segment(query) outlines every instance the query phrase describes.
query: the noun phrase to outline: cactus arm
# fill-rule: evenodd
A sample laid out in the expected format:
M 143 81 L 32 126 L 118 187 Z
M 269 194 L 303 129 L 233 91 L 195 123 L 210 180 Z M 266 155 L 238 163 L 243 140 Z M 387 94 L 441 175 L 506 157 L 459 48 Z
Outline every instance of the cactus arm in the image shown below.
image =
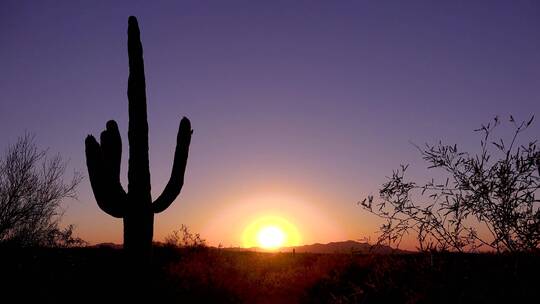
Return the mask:
M 101 133 L 100 141 L 102 150 L 105 167 L 114 183 L 120 184 L 120 171 L 122 148 L 121 138 L 119 133 L 117 123 L 113 120 L 109 120 L 106 125 L 106 130 Z
M 129 195 L 139 198 L 139 201 L 147 202 L 151 202 L 150 191 L 150 179 L 148 149 L 148 130 L 146 100 L 143 52 L 137 19 L 131 15 L 128 20 L 128 45 L 129 67 L 128 89 L 129 111 L 129 127 L 128 131 L 129 149 L 128 190 Z
M 158 213 L 163 211 L 169 207 L 179 194 L 182 188 L 184 182 L 184 178 L 192 132 L 191 124 L 188 118 L 183 117 L 180 123 L 179 129 L 177 137 L 177 141 L 172 170 L 170 178 L 163 192 L 155 201 L 152 206 L 154 213 Z
M 106 173 L 105 165 L 105 161 L 103 157 L 102 149 L 93 136 L 89 135 L 85 141 L 86 151 L 86 159 L 90 182 L 96 200 L 99 207 L 105 212 L 113 217 L 120 218 L 124 216 L 124 210 L 127 197 L 125 192 L 119 182 L 115 184 L 112 180 L 112 176 Z

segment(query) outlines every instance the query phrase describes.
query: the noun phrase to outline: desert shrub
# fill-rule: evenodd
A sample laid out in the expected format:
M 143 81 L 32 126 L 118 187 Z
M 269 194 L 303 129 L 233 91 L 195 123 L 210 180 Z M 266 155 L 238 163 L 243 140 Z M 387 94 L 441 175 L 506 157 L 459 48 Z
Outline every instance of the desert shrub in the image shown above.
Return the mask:
M 198 249 L 206 248 L 207 247 L 205 239 L 202 239 L 199 233 L 192 233 L 186 225 L 182 224 L 179 230 L 175 230 L 165 237 L 165 245 L 171 247 L 181 248 Z
M 511 115 L 510 122 L 514 127 L 513 134 L 510 141 L 492 139 L 492 134 L 495 128 L 501 124 L 498 116 L 490 123 L 477 130 L 482 135 L 479 153 L 471 153 L 459 150 L 458 145 L 436 144 L 417 147 L 430 169 L 440 169 L 446 177 L 442 182 L 437 182 L 433 179 L 425 184 L 406 180 L 405 174 L 408 166 L 403 164 L 400 169 L 394 171 L 392 175 L 379 191 L 380 201 L 374 205 L 373 195 L 358 203 L 366 210 L 386 220 L 382 226 L 379 242 L 387 242 L 398 246 L 404 235 L 411 232 L 415 232 L 420 250 L 474 251 L 481 247 L 486 247 L 498 251 L 526 251 L 537 250 L 540 244 L 540 218 L 539 201 L 536 197 L 540 183 L 540 153 L 535 140 L 520 144 L 519 137 L 533 122 L 533 118 L 526 122 L 517 123 Z M 478 227 L 485 227 L 488 233 L 478 234 Z
M 66 184 L 63 179 L 67 163 L 58 155 L 48 158 L 46 150 L 38 150 L 31 135 L 26 134 L 18 138 L 17 142 L 9 147 L 4 155 L 0 160 L 0 243 L 26 247 L 35 246 L 69 247 L 79 245 L 84 243 L 81 239 L 73 237 L 73 225 L 65 228 L 60 228 L 60 221 L 62 216 L 61 203 L 65 198 L 76 198 L 76 188 L 82 178 L 77 174 Z

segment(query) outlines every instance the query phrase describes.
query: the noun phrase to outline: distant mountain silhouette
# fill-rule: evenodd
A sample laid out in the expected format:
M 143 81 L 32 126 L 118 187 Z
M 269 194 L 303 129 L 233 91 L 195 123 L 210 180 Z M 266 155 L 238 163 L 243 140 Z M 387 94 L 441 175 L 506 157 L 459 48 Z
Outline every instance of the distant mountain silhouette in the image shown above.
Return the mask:
M 107 248 L 118 249 L 122 249 L 123 247 L 123 245 L 110 242 L 106 242 L 102 243 L 99 243 L 88 247 L 97 248 Z
M 412 253 L 409 251 L 393 248 L 385 245 L 371 245 L 365 242 L 360 242 L 352 240 L 345 241 L 342 241 L 326 243 L 327 244 L 316 243 L 308 245 L 285 247 L 280 248 L 277 250 L 272 250 L 256 247 L 247 248 L 239 247 L 226 247 L 221 249 L 231 251 L 245 251 L 268 252 L 292 252 L 294 248 L 295 253 L 309 253 L 330 254 L 337 253 L 348 254 L 352 253 L 357 254 L 381 254 Z M 112 243 L 99 243 L 90 247 L 120 249 L 123 245 Z M 161 242 L 153 242 L 154 246 L 164 246 L 165 244 Z
M 295 253 L 321 253 L 325 254 L 340 253 L 370 254 L 368 253 L 377 254 L 406 253 L 408 253 L 408 251 L 397 249 L 384 245 L 371 245 L 367 243 L 350 240 L 344 241 L 332 242 L 324 244 L 318 243 L 307 245 L 286 247 L 282 247 L 276 251 L 281 252 L 292 252 L 294 248 Z M 240 251 L 276 252 L 275 251 L 257 247 L 247 248 L 233 247 L 235 248 L 224 248 L 225 250 Z
M 283 248 L 283 250 L 287 249 L 291 252 L 294 248 L 296 253 L 301 253 L 305 252 L 314 253 L 356 253 L 365 254 L 369 253 L 384 254 L 403 252 L 402 250 L 392 248 L 388 246 L 382 245 L 371 245 L 367 243 L 350 240 L 345 241 L 331 242 L 326 244 L 316 243 L 315 244 L 299 246 Z
M 371 253 L 378 254 L 405 253 L 406 251 L 389 247 L 385 245 L 371 245 L 364 242 L 360 242 L 352 240 L 333 242 L 325 244 L 317 243 L 309 245 L 298 246 L 282 248 L 281 252 L 287 250 L 291 252 L 294 248 L 296 253 L 347 253 L 366 254 Z

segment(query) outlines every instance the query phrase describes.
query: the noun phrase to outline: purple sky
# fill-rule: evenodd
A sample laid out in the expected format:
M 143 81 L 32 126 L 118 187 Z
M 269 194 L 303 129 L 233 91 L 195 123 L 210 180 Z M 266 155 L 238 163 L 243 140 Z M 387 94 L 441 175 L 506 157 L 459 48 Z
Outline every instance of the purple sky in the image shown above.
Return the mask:
M 376 190 L 399 163 L 409 163 L 420 172 L 426 167 L 409 141 L 420 143 L 442 140 L 476 149 L 479 138 L 472 130 L 496 115 L 526 119 L 540 111 L 540 4 L 536 1 L 272 1 L 113 1 L 86 1 L 4 1 L 0 2 L 0 147 L 1 151 L 27 130 L 36 134 L 38 144 L 71 160 L 69 170 L 85 172 L 84 139 L 87 134 L 99 135 L 109 118 L 118 121 L 124 144 L 122 179 L 126 186 L 127 142 L 127 17 L 132 14 L 139 18 L 146 66 L 152 184 L 154 197 L 160 193 L 169 177 L 179 117 L 189 116 L 195 129 L 184 190 L 173 206 L 156 218 L 156 240 L 184 223 L 207 238 L 211 244 L 239 245 L 239 232 L 257 214 L 278 213 L 297 225 L 306 243 L 363 237 L 376 231 L 380 222 L 357 207 L 355 202 Z M 79 188 L 79 201 L 68 202 L 65 223 L 75 223 L 80 236 L 92 242 L 110 241 L 121 242 L 121 222 L 98 210 L 86 178 Z M 538 138 L 540 127 L 538 122 L 523 135 Z

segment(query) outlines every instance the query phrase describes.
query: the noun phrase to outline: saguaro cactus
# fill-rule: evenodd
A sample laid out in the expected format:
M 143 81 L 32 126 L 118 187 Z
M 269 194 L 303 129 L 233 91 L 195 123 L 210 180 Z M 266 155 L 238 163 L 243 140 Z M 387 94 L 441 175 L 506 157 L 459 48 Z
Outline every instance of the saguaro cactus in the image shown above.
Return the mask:
M 91 184 L 98 206 L 106 213 L 117 218 L 123 218 L 124 226 L 124 249 L 129 253 L 136 255 L 149 256 L 151 252 L 154 215 L 167 209 L 180 192 L 184 181 L 184 177 L 192 131 L 189 119 L 185 117 L 181 118 L 171 176 L 163 192 L 156 200 L 152 202 L 151 192 L 148 149 L 148 131 L 143 53 L 137 18 L 130 16 L 128 22 L 128 44 L 129 66 L 128 91 L 129 109 L 129 127 L 128 134 L 129 146 L 128 193 L 123 188 L 119 179 L 122 148 L 121 139 L 118 129 L 117 123 L 113 120 L 107 122 L 106 128 L 101 134 L 99 144 L 92 135 L 88 135 L 85 141 L 87 166 Z

